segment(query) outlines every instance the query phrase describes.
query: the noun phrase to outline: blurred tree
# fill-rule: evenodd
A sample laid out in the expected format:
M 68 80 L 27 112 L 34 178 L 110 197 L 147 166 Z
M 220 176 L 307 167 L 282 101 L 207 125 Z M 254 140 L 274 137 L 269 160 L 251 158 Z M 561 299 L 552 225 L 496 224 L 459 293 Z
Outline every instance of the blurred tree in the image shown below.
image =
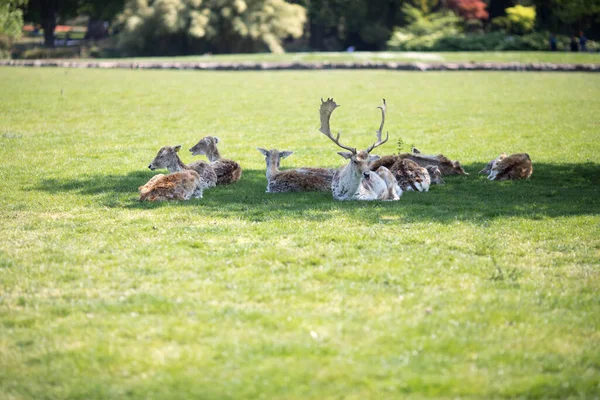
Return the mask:
M 579 31 L 587 31 L 591 37 L 600 38 L 600 0 L 534 0 L 531 2 L 535 5 L 537 14 L 536 24 L 537 28 L 554 32 L 560 32 L 568 35 L 572 35 Z
M 447 6 L 460 16 L 467 21 L 470 20 L 487 20 L 489 16 L 488 12 L 486 10 L 487 4 L 482 0 L 447 0 Z
M 21 8 L 27 3 L 27 0 L 0 0 L 0 36 L 4 36 L 13 39 L 21 36 L 23 25 L 23 13 Z
M 106 23 L 111 20 L 124 9 L 125 0 L 79 0 L 78 13 L 89 17 L 85 39 L 98 39 L 103 37 L 107 34 Z
M 54 30 L 59 20 L 65 20 L 80 15 L 87 15 L 91 18 L 88 24 L 88 31 L 93 32 L 98 26 L 102 26 L 102 21 L 109 21 L 119 12 L 123 9 L 124 0 L 30 0 L 26 8 L 25 19 L 41 25 L 44 31 L 44 43 L 46 47 L 54 47 Z
M 401 6 L 407 1 L 403 0 L 301 0 L 297 1 L 308 9 L 310 47 L 314 50 L 340 50 L 351 46 L 358 50 L 380 50 L 385 48 L 385 43 L 391 36 L 394 27 L 402 22 Z M 438 0 L 410 0 L 418 5 L 419 10 L 423 7 L 428 10 L 438 4 Z
M 78 0 L 29 0 L 26 10 L 25 19 L 41 25 L 44 31 L 44 45 L 48 47 L 54 47 L 54 32 L 59 18 L 63 19 L 73 17 L 77 15 Z
M 281 41 L 288 37 L 301 38 L 306 20 L 306 11 L 302 6 L 279 0 L 128 0 L 122 13 L 117 16 L 117 23 L 121 31 L 118 44 L 121 49 L 133 54 L 184 54 L 194 51 L 212 51 L 220 53 L 239 52 L 248 52 L 268 49 L 272 52 L 283 52 Z

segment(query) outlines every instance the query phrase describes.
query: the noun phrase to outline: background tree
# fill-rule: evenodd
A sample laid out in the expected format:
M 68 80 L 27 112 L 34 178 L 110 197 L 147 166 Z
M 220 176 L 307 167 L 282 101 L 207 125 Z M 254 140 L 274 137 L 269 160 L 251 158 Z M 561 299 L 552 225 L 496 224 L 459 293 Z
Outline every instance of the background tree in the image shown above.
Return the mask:
M 59 18 L 65 19 L 76 16 L 77 12 L 77 0 L 30 0 L 26 9 L 25 20 L 41 25 L 44 31 L 44 45 L 48 47 L 54 47 L 54 32 Z
M 447 6 L 464 19 L 467 20 L 487 20 L 490 14 L 486 10 L 487 4 L 482 0 L 447 0 Z
M 23 24 L 23 13 L 21 7 L 26 4 L 27 0 L 0 0 L 0 36 L 4 36 L 10 38 L 17 38 L 21 36 Z
M 288 3 L 282 0 L 158 0 L 128 0 L 123 11 L 117 18 L 117 25 L 120 30 L 118 46 L 124 51 L 133 54 L 153 55 L 154 54 L 169 55 L 208 51 L 223 53 L 263 51 L 283 52 L 282 41 L 289 37 L 298 38 L 302 36 L 306 19 L 306 11 L 302 6 Z

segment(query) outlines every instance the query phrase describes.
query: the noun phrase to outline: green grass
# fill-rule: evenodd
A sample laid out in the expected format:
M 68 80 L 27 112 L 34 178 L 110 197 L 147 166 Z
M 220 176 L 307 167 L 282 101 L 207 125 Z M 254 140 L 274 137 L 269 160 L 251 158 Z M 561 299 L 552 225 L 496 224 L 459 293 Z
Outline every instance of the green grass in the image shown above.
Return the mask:
M 0 81 L 0 399 L 341 398 L 596 398 L 600 390 L 600 114 L 600 75 L 570 73 L 417 73 L 380 71 L 260 72 L 206 72 L 1 68 Z M 332 118 L 332 129 L 341 130 L 343 142 L 363 149 L 373 142 L 381 97 L 387 98 L 389 141 L 378 154 L 394 153 L 399 138 L 427 153 L 441 152 L 464 163 L 471 176 L 451 177 L 428 193 L 406 193 L 399 202 L 334 202 L 328 194 L 265 194 L 264 162 L 255 146 L 296 151 L 283 166 L 343 166 L 335 146 L 317 132 L 319 97 L 333 96 L 341 106 Z M 245 171 L 239 183 L 206 191 L 204 199 L 178 203 L 138 204 L 136 189 L 153 175 L 146 167 L 162 145 L 183 144 L 185 150 L 207 133 L 221 137 L 223 154 L 240 162 Z M 475 173 L 501 152 L 529 152 L 535 166 L 529 181 L 492 183 Z M 184 152 L 184 162 L 197 159 Z
M 388 61 L 437 63 L 446 62 L 511 62 L 532 63 L 530 62 L 596 64 L 600 63 L 600 53 L 539 52 L 356 52 L 352 53 L 342 52 L 300 53 L 274 54 L 267 53 L 200 56 L 163 57 L 130 58 L 116 59 L 123 61 L 154 61 L 177 62 L 304 62 L 318 62 L 375 61 L 384 62 Z

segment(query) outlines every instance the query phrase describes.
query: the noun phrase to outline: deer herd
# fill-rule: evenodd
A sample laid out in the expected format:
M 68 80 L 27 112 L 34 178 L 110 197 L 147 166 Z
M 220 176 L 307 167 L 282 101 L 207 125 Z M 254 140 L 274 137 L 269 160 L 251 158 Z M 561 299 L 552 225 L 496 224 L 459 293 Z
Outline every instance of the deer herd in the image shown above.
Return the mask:
M 330 191 L 336 200 L 399 200 L 404 191 L 427 192 L 432 184 L 444 184 L 443 175 L 468 175 L 458 161 L 453 161 L 442 155 L 422 155 L 414 146 L 409 153 L 381 156 L 370 154 L 373 150 L 387 142 L 389 138 L 388 132 L 383 139 L 383 129 L 386 117 L 386 101 L 380 106 L 381 122 L 376 134 L 376 141 L 364 151 L 340 143 L 340 133 L 332 134 L 330 124 L 331 115 L 339 105 L 333 99 L 321 100 L 320 113 L 320 132 L 344 151 L 337 153 L 349 162 L 339 169 L 309 167 L 279 170 L 281 160 L 290 156 L 294 152 L 272 149 L 256 148 L 265 158 L 266 165 L 267 193 L 314 191 Z M 206 155 L 208 162 L 198 161 L 185 165 L 178 155 L 181 145 L 162 147 L 149 165 L 150 170 L 167 169 L 171 174 L 157 174 L 139 189 L 141 201 L 186 200 L 193 198 L 202 198 L 204 189 L 236 182 L 241 178 L 242 170 L 238 162 L 221 158 L 217 146 L 219 138 L 207 135 L 189 150 L 194 155 Z M 529 155 L 524 153 L 508 156 L 504 153 L 490 161 L 480 173 L 488 175 L 488 180 L 508 180 L 529 178 L 533 170 Z

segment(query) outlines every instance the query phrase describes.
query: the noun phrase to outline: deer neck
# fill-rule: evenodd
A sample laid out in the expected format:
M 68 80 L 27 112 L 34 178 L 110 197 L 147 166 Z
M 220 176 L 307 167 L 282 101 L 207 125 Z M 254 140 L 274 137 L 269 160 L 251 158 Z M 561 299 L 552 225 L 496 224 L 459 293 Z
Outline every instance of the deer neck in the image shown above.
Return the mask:
M 338 194 L 345 199 L 350 199 L 356 196 L 360 186 L 361 180 L 361 174 L 357 167 L 351 162 L 341 169 L 338 175 L 338 179 L 337 190 Z
M 211 163 L 215 162 L 221 159 L 220 153 L 219 152 L 216 146 L 214 146 L 206 151 L 206 155 L 208 159 Z
M 279 173 L 278 166 L 277 168 L 276 164 L 270 163 L 267 167 L 266 174 L 267 180 L 270 180 L 272 176 L 277 175 L 275 174 Z
M 175 157 L 167 167 L 170 173 L 181 171 L 188 169 L 187 167 L 181 160 L 177 154 L 175 154 Z

